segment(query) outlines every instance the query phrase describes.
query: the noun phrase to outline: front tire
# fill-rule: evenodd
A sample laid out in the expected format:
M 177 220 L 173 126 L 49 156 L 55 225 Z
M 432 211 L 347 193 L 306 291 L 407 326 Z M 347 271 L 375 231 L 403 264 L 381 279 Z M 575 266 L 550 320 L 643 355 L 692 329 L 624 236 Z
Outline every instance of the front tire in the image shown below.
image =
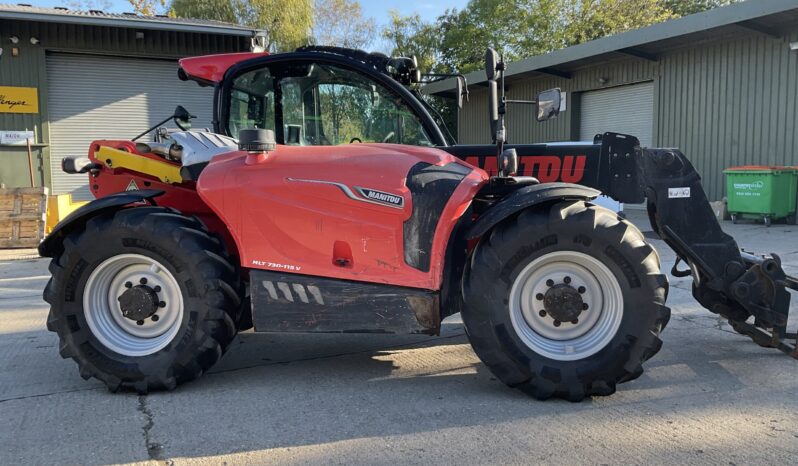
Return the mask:
M 670 310 L 664 305 L 667 294 L 667 278 L 660 273 L 659 257 L 637 228 L 611 211 L 588 203 L 571 201 L 553 204 L 549 210 L 529 210 L 495 228 L 477 246 L 464 276 L 463 291 L 465 303 L 462 316 L 471 343 L 478 356 L 500 380 L 539 399 L 554 397 L 577 401 L 592 395 L 608 395 L 614 392 L 618 383 L 634 379 L 642 373 L 642 363 L 658 352 L 661 346 L 659 334 L 669 320 Z
M 59 336 L 61 357 L 74 359 L 84 379 L 94 377 L 104 382 L 110 390 L 133 389 L 142 394 L 152 390 L 175 388 L 178 384 L 195 379 L 216 363 L 236 334 L 241 302 L 241 285 L 238 271 L 231 263 L 220 240 L 211 236 L 201 222 L 162 207 L 136 207 L 94 217 L 64 238 L 63 252 L 54 258 L 49 266 L 52 276 L 45 289 L 44 298 L 51 306 L 47 327 Z

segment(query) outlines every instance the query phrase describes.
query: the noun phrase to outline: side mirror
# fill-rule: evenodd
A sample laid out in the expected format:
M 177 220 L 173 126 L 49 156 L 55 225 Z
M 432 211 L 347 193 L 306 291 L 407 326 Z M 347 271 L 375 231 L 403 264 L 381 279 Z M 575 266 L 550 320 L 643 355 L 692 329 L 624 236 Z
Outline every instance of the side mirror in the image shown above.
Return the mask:
M 497 67 L 500 60 L 498 53 L 492 48 L 487 48 L 485 55 L 485 68 L 487 79 L 490 81 L 494 81 L 498 78 Z
M 191 127 L 191 119 L 195 118 L 197 117 L 193 115 L 181 105 L 178 105 L 175 110 L 173 116 L 173 120 L 178 127 L 179 128 L 184 131 L 188 131 Z
M 536 100 L 536 117 L 537 121 L 545 121 L 559 115 L 561 100 L 561 90 L 558 88 L 553 88 L 539 93 Z

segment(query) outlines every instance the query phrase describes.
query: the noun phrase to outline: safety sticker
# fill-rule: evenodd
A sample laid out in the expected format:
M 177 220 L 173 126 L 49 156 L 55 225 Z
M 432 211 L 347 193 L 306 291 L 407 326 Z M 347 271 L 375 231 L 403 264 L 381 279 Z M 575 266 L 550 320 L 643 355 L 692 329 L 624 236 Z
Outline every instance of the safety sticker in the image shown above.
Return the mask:
M 680 187 L 676 188 L 668 188 L 668 198 L 690 198 L 691 196 L 690 187 Z

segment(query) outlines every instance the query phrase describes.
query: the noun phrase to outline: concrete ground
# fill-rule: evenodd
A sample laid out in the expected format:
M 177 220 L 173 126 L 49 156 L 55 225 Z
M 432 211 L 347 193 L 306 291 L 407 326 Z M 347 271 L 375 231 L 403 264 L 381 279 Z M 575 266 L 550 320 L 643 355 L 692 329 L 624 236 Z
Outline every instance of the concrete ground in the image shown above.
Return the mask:
M 579 403 L 560 401 L 537 402 L 497 381 L 473 355 L 457 316 L 446 322 L 441 337 L 342 335 L 240 335 L 218 366 L 202 378 L 175 391 L 144 396 L 109 393 L 98 381 L 82 381 L 74 363 L 58 357 L 56 336 L 45 330 L 47 308 L 40 295 L 48 277 L 46 260 L 8 260 L 8 252 L 0 264 L 0 464 L 39 464 L 166 463 L 170 464 L 315 463 L 566 464 L 795 464 L 798 453 L 798 362 L 773 349 L 764 349 L 732 331 L 723 320 L 704 310 L 692 299 L 688 280 L 671 278 L 670 304 L 674 314 L 663 336 L 663 350 L 645 365 L 646 373 L 636 381 L 621 385 L 616 394 Z M 780 253 L 789 274 L 798 275 L 798 226 L 730 225 L 723 227 L 750 250 Z M 668 270 L 675 256 L 661 241 L 655 241 Z M 645 230 L 650 230 L 639 214 L 632 217 Z M 793 318 L 798 324 L 798 306 L 793 305 Z

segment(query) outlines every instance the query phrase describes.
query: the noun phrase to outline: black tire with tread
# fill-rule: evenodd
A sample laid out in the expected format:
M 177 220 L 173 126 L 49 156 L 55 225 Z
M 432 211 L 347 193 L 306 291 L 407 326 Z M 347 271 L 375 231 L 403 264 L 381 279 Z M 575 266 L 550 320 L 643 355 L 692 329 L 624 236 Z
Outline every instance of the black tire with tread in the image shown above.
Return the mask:
M 177 385 L 197 378 L 217 362 L 235 336 L 241 307 L 242 286 L 237 268 L 229 259 L 222 242 L 210 234 L 200 220 L 181 215 L 175 210 L 162 207 L 149 206 L 123 209 L 91 218 L 83 227 L 70 232 L 64 240 L 63 251 L 51 260 L 50 269 L 52 276 L 45 289 L 44 299 L 51 305 L 46 327 L 59 335 L 61 357 L 74 359 L 84 380 L 94 377 L 105 383 L 110 390 L 131 389 L 143 395 L 151 390 L 174 389 Z M 142 254 L 152 258 L 168 268 L 180 285 L 184 301 L 184 315 L 179 332 L 166 347 L 151 355 L 136 357 L 121 355 L 102 345 L 92 334 L 84 315 L 82 302 L 85 283 L 92 270 L 103 261 L 115 255 L 126 253 Z
M 668 288 L 667 278 L 660 272 L 660 258 L 636 227 L 612 211 L 581 201 L 564 201 L 545 207 L 526 211 L 504 222 L 485 235 L 473 254 L 464 276 L 463 287 L 464 306 L 462 316 L 470 342 L 476 353 L 498 379 L 538 399 L 557 397 L 576 402 L 593 395 L 608 395 L 615 392 L 617 384 L 635 379 L 643 373 L 642 363 L 658 352 L 662 344 L 659 335 L 669 321 L 670 311 L 665 305 Z M 575 361 L 560 361 L 541 356 L 526 346 L 516 334 L 510 319 L 509 296 L 513 281 L 528 263 L 545 254 L 564 250 L 577 251 L 591 255 L 606 265 L 618 280 L 624 295 L 624 312 L 619 330 L 607 346 L 591 356 Z M 613 259 L 605 253 L 610 247 L 614 253 Z M 537 242 L 542 237 L 550 240 Z

